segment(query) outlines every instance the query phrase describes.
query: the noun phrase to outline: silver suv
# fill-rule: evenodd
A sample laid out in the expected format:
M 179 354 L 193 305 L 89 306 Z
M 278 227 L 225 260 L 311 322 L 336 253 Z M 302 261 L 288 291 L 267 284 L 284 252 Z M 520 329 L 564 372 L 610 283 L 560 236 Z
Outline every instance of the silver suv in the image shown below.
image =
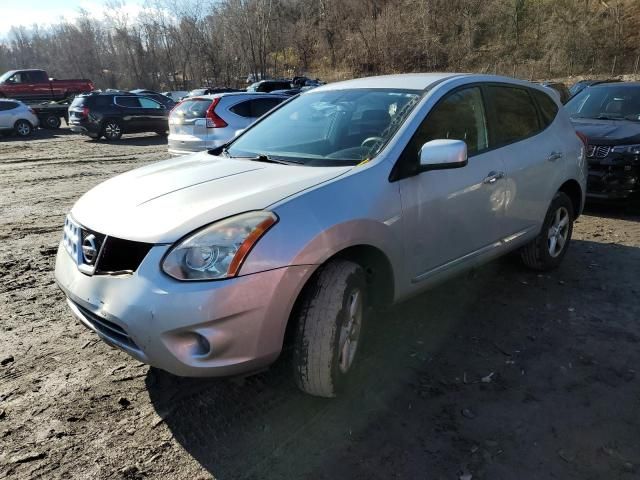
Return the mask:
M 0 133 L 7 132 L 12 132 L 21 137 L 29 137 L 39 125 L 39 119 L 32 109 L 20 101 L 9 99 L 0 99 Z
M 242 93 L 224 93 L 191 97 L 185 99 L 172 110 L 169 116 L 169 123 L 168 152 L 173 155 L 179 155 L 201 151 L 218 147 L 226 143 L 260 117 L 289 97 L 282 95 L 272 95 L 241 92 Z
M 332 397 L 344 386 L 353 370 L 370 307 L 396 302 L 416 294 L 468 268 L 517 250 L 526 266 L 542 271 L 558 267 L 567 251 L 574 221 L 583 208 L 586 177 L 585 148 L 559 104 L 543 87 L 504 77 L 458 74 L 414 74 L 360 79 L 322 86 L 285 103 L 261 119 L 224 148 L 157 163 L 115 177 L 89 191 L 73 207 L 66 220 L 56 263 L 56 278 L 74 314 L 105 341 L 154 366 L 182 376 L 220 376 L 253 371 L 271 363 L 280 355 L 288 326 L 293 333 L 293 373 L 299 386 L 310 394 Z

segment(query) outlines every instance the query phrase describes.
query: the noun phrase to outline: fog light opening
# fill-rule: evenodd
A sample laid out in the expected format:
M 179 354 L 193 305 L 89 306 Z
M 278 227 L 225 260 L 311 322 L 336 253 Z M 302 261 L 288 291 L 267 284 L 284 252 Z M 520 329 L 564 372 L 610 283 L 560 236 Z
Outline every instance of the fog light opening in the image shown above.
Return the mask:
M 193 332 L 194 340 L 195 340 L 192 346 L 192 355 L 199 357 L 205 357 L 210 355 L 211 351 L 211 345 L 208 339 L 204 336 L 196 332 Z

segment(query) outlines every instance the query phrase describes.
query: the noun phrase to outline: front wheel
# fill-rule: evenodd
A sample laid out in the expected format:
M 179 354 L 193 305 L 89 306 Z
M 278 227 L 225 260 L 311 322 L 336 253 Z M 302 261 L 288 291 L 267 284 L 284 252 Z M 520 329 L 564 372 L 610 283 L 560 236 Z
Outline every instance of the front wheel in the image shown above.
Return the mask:
M 294 376 L 297 384 L 301 390 L 312 395 L 324 397 L 334 397 L 343 389 L 352 370 L 361 339 L 362 326 L 366 310 L 366 280 L 364 270 L 357 264 L 344 260 L 334 260 L 324 266 L 320 270 L 305 288 L 297 314 L 297 329 L 293 356 Z
M 118 121 L 114 120 L 106 120 L 103 126 L 102 133 L 106 140 L 111 141 L 120 139 L 122 135 L 122 128 Z
M 521 258 L 526 266 L 535 270 L 543 271 L 555 269 L 559 266 L 569 246 L 572 234 L 574 217 L 573 205 L 569 197 L 564 192 L 557 192 L 547 212 L 541 231 L 538 236 L 521 250 Z
M 20 137 L 26 137 L 30 136 L 33 132 L 33 127 L 29 121 L 23 120 L 18 120 L 14 126 L 14 130 L 16 134 Z

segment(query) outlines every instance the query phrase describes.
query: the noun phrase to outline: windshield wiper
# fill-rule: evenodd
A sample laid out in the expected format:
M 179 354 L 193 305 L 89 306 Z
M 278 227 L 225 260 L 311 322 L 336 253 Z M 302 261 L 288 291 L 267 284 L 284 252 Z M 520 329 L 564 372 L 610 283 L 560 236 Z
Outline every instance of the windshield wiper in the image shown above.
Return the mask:
M 249 160 L 254 161 L 287 165 L 296 164 L 300 164 L 303 162 L 288 160 L 287 161 L 274 158 L 270 156 L 264 154 L 260 154 L 255 157 L 248 157 Z

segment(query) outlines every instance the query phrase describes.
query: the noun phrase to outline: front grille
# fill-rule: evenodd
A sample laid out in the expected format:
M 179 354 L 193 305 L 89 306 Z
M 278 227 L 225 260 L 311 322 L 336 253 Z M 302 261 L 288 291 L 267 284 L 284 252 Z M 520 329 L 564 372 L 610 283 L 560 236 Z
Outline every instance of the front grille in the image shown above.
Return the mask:
M 152 248 L 153 244 L 125 240 L 114 237 L 107 237 L 105 242 L 97 264 L 95 274 L 131 273 L 136 271 L 144 258 Z
M 154 244 L 126 240 L 110 236 L 79 226 L 69 215 L 65 221 L 63 236 L 63 245 L 83 273 L 91 275 L 96 274 L 119 274 L 132 273 L 136 271 Z
M 125 330 L 117 324 L 113 323 L 83 307 L 74 302 L 74 305 L 86 320 L 89 323 L 99 332 L 104 336 L 120 344 L 135 350 L 141 350 L 134 341 L 133 341 Z
M 604 158 L 609 154 L 611 150 L 610 146 L 593 145 L 589 145 L 587 149 L 587 158 L 600 158 L 600 159 Z

